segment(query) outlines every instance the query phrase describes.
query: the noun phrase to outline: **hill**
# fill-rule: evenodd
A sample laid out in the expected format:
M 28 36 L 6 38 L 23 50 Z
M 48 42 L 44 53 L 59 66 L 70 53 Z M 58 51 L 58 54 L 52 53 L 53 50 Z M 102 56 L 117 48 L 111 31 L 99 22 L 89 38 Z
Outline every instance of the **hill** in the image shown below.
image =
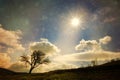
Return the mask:
M 45 73 L 36 73 L 38 74 L 34 73 L 33 74 L 21 73 L 15 73 L 7 70 L 4 71 L 2 68 L 3 72 L 7 73 L 6 75 L 5 73 L 4 76 L 1 76 L 1 74 L 3 75 L 1 72 L 0 71 L 0 80 L 120 80 L 120 75 L 119 77 L 120 71 L 120 60 L 118 61 L 114 61 L 101 65 L 92 67 L 82 68 L 74 69 L 62 70 L 58 70 Z M 8 73 L 10 72 L 10 76 Z M 1 68 L 0 70 L 1 71 Z
M 6 69 L 0 68 L 0 75 L 12 75 L 17 73 L 14 72 Z

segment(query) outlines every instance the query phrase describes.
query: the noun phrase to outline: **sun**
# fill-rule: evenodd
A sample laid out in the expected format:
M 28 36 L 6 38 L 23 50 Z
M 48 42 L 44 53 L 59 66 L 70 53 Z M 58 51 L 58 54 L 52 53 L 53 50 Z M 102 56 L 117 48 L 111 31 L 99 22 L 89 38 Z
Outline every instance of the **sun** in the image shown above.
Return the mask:
M 79 18 L 74 17 L 74 18 L 71 19 L 71 24 L 73 27 L 77 27 L 80 23 L 80 22 Z

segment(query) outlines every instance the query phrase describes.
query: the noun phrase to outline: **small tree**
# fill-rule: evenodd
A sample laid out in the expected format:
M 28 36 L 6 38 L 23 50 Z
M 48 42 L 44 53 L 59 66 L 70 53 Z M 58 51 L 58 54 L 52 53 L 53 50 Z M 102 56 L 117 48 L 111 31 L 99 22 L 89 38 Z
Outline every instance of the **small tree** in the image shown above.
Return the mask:
M 96 59 L 91 61 L 92 66 L 94 66 L 98 65 L 97 62 L 97 58 L 94 58 Z
M 41 64 L 45 63 L 49 63 L 50 62 L 48 58 L 49 57 L 46 57 L 45 53 L 44 53 L 40 51 L 34 51 L 31 56 L 29 59 L 29 57 L 25 55 L 21 56 L 21 61 L 24 62 L 26 63 L 24 64 L 29 64 L 30 66 L 30 68 L 29 72 L 31 75 L 32 70 L 37 67 Z

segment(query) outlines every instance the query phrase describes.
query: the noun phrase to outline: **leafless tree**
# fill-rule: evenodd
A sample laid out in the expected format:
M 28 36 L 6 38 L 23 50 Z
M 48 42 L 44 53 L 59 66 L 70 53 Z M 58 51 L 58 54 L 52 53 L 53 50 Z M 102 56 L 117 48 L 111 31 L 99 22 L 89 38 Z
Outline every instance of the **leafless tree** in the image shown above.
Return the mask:
M 26 63 L 24 64 L 29 64 L 30 65 L 30 69 L 29 72 L 31 75 L 32 70 L 40 65 L 40 64 L 49 63 L 51 61 L 47 58 L 49 57 L 46 57 L 45 53 L 44 53 L 40 51 L 34 51 L 30 57 L 30 58 L 26 55 L 22 55 L 21 57 L 21 61 L 24 62 Z
M 97 58 L 94 58 L 96 59 L 91 61 L 92 66 L 94 66 L 98 65 L 97 62 Z

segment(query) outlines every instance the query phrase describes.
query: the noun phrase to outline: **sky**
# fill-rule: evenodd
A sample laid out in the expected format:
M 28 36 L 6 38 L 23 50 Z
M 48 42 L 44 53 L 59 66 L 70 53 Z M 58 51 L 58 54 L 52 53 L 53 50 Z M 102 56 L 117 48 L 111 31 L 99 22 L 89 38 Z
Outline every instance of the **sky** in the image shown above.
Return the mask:
M 59 69 L 64 68 L 68 68 L 81 66 L 88 64 L 87 63 L 83 61 L 89 61 L 93 59 L 104 60 L 109 60 L 115 58 L 120 58 L 120 36 L 119 38 L 120 32 L 120 1 L 118 0 L 28 0 L 30 1 L 24 0 L 0 0 L 0 67 L 9 68 L 15 71 L 19 66 L 19 68 L 23 67 L 24 68 L 19 70 L 22 71 L 26 71 L 23 64 L 19 61 L 19 57 L 25 53 L 29 55 L 31 50 L 40 50 L 48 54 L 52 54 L 54 56 L 51 57 L 52 63 L 50 64 L 51 68 L 51 70 L 57 69 L 58 66 L 60 66 Z M 46 71 L 48 70 L 49 72 L 47 65 L 46 68 L 42 70 Z M 40 69 L 35 71 L 37 72 L 42 71 L 39 67 L 38 69 Z

